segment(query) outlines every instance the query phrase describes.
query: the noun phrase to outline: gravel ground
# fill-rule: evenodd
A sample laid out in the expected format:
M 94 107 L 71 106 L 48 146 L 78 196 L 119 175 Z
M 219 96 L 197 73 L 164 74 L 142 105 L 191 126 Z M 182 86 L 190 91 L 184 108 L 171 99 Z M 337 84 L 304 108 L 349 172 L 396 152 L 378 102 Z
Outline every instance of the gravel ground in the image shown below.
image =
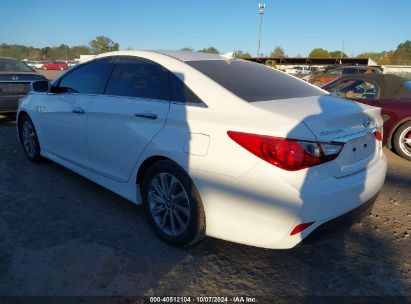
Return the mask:
M 51 80 L 56 78 L 66 71 L 56 70 L 51 70 L 35 69 L 35 71 L 43 75 L 48 79 Z
M 42 296 L 159 296 L 255 296 L 259 303 L 272 303 L 274 299 L 308 299 L 313 296 L 379 296 L 367 299 L 374 304 L 377 298 L 385 302 L 411 301 L 411 237 L 411 164 L 385 149 L 389 161 L 389 169 L 386 182 L 372 212 L 358 224 L 349 229 L 331 234 L 312 243 L 302 245 L 290 250 L 268 250 L 241 245 L 210 238 L 193 248 L 183 249 L 171 247 L 157 239 L 144 219 L 143 210 L 107 190 L 49 161 L 34 164 L 26 160 L 16 138 L 13 121 L 0 122 L 0 203 L 0 295 L 17 296 L 27 295 Z M 404 296 L 401 299 L 380 296 Z

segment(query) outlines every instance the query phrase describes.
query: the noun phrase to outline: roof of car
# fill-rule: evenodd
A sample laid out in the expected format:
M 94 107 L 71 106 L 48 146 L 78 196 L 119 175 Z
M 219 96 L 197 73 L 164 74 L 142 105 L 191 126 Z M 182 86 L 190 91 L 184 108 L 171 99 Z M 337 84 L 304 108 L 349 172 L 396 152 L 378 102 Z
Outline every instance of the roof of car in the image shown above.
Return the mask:
M 227 59 L 217 54 L 205 53 L 201 52 L 189 51 L 184 51 L 162 50 L 140 51 L 134 50 L 127 50 L 125 51 L 117 51 L 105 53 L 93 56 L 82 61 L 83 62 L 91 60 L 95 58 L 99 58 L 107 56 L 119 56 L 123 55 L 136 56 L 142 56 L 148 53 L 154 53 L 159 54 L 173 58 L 183 62 L 193 61 L 214 60 L 227 60 Z
M 352 68 L 357 69 L 378 69 L 378 68 L 367 66 L 359 65 L 356 65 L 352 66 L 336 66 L 332 67 L 332 70 L 343 69 L 354 69 Z
M 181 51 L 163 50 L 159 50 L 157 51 L 153 51 L 153 52 L 162 54 L 179 60 L 185 62 L 189 61 L 216 60 L 223 60 L 226 59 L 218 54 L 214 54 L 201 52 L 189 51 Z
M 381 88 L 381 92 L 380 99 L 390 99 L 411 98 L 411 91 L 406 88 L 403 84 L 408 80 L 398 75 L 390 74 L 351 74 L 347 75 L 343 75 L 334 81 L 339 81 L 347 79 L 356 79 L 368 81 L 371 81 L 375 83 Z

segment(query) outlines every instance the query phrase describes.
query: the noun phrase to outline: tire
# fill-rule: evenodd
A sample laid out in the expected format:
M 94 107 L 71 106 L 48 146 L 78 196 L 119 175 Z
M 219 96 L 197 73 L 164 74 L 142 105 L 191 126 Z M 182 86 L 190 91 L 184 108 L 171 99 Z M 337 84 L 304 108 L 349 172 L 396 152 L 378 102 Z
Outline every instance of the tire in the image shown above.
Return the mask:
M 22 147 L 24 152 L 26 156 L 30 161 L 37 162 L 41 161 L 40 151 L 40 147 L 35 129 L 33 123 L 28 115 L 23 115 L 19 121 L 19 130 Z
M 182 168 L 173 162 L 168 160 L 157 162 L 148 169 L 144 177 L 141 190 L 143 199 L 144 207 L 149 223 L 159 238 L 168 243 L 174 246 L 188 246 L 193 245 L 201 241 L 205 236 L 205 232 L 206 224 L 204 211 L 200 196 L 192 180 Z M 175 197 L 179 197 L 178 201 Z
M 395 131 L 393 139 L 393 144 L 395 152 L 401 157 L 407 160 L 411 161 L 411 121 L 409 121 L 404 123 Z

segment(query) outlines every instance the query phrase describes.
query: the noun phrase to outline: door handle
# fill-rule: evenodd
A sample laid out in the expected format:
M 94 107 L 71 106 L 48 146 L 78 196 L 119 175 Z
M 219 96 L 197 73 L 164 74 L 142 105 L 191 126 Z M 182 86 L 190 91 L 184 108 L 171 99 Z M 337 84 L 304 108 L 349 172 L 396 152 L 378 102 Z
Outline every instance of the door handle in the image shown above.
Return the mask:
M 154 120 L 158 118 L 157 114 L 151 113 L 135 113 L 134 116 L 137 117 L 149 119 Z
M 84 108 L 83 110 L 81 107 L 79 107 L 74 109 L 73 108 L 72 113 L 79 114 L 85 114 Z

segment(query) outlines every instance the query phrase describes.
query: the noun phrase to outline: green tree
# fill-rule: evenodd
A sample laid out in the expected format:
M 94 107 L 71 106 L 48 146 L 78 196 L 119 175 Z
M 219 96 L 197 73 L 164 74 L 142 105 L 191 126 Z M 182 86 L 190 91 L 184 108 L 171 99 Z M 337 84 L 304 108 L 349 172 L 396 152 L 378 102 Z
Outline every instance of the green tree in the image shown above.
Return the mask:
M 329 52 L 327 50 L 320 48 L 314 48 L 310 53 L 308 57 L 311 58 L 329 58 L 331 57 Z
M 389 58 L 392 57 L 392 51 L 384 51 L 380 52 L 367 52 L 357 55 L 357 58 L 369 58 L 379 64 L 383 64 L 381 62 L 387 62 L 387 60 L 390 61 Z M 388 63 L 384 63 L 386 64 Z
M 34 53 L 34 48 L 21 45 L 14 44 L 12 45 L 4 44 L 4 43 L 0 45 L 0 56 L 11 57 L 21 59 L 30 58 L 32 50 Z
M 71 59 L 79 58 L 81 54 L 82 55 L 89 55 L 93 52 L 92 51 L 88 46 L 82 45 L 78 45 L 80 46 L 73 46 L 71 49 L 71 55 L 72 55 Z
M 94 40 L 90 41 L 89 45 L 90 45 L 93 54 L 98 54 L 111 51 L 118 51 L 119 49 L 119 44 L 115 42 L 109 38 L 105 36 L 97 36 Z
M 41 50 L 42 56 L 44 59 L 49 58 L 50 58 L 51 54 L 51 48 L 47 46 L 47 47 L 42 48 Z
M 380 59 L 382 60 L 377 61 L 378 64 L 383 65 L 388 65 L 392 63 L 393 59 L 394 51 L 389 51 L 384 53 L 387 53 Z
M 248 52 L 244 52 L 241 50 L 236 50 L 238 51 L 234 51 L 234 58 L 250 58 L 252 57 L 250 53 Z
M 219 52 L 216 48 L 212 47 L 207 47 L 209 48 L 205 48 L 201 50 L 198 50 L 198 52 L 209 53 L 215 54 L 219 54 Z
M 397 48 L 394 52 L 393 54 L 392 61 L 393 64 L 402 65 L 410 65 L 411 63 L 411 41 L 407 40 L 406 42 L 399 44 Z
M 183 51 L 192 51 L 194 50 L 190 47 L 184 47 L 179 50 Z
M 288 57 L 285 54 L 285 53 L 282 47 L 280 46 L 278 46 L 271 52 L 270 57 L 277 57 L 275 58 Z
M 329 52 L 331 58 L 346 58 L 348 57 L 346 53 L 345 52 L 337 51 L 331 51 L 333 52 Z

